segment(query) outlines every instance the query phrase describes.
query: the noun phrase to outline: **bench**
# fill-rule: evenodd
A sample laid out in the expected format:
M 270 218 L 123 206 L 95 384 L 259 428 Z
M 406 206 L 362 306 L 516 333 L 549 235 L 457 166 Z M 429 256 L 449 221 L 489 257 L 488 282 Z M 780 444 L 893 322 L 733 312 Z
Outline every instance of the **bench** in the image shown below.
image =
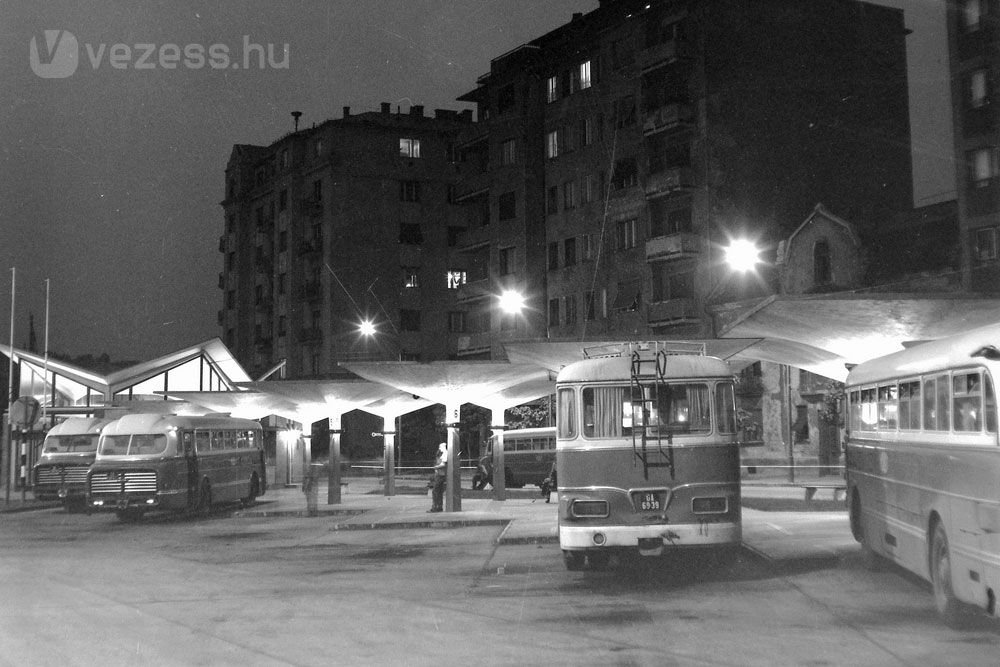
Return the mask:
M 831 489 L 833 492 L 834 500 L 841 500 L 841 494 L 846 492 L 846 484 L 843 482 L 834 482 L 824 482 L 806 483 L 799 485 L 804 489 L 806 501 L 811 501 L 814 497 L 817 491 L 823 489 Z

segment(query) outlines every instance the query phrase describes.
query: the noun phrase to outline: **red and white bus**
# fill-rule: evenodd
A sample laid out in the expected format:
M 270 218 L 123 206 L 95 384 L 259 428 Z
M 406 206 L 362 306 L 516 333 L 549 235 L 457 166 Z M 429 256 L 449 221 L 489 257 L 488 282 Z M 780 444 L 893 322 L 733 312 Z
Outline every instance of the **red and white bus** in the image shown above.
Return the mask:
M 43 442 L 41 454 L 33 470 L 33 493 L 36 499 L 46 501 L 61 501 L 68 511 L 79 511 L 85 508 L 87 491 L 87 472 L 95 459 L 100 434 L 103 428 L 113 422 L 115 418 L 79 417 L 70 417 L 50 429 Z
M 718 556 L 735 554 L 741 542 L 741 489 L 733 372 L 723 360 L 705 355 L 703 345 L 659 342 L 616 346 L 587 351 L 593 357 L 566 366 L 557 377 L 557 466 L 559 499 L 559 541 L 568 569 L 603 568 L 614 551 L 630 551 L 649 556 L 692 547 L 711 548 Z
M 248 505 L 266 491 L 265 460 L 261 425 L 255 421 L 230 417 L 226 415 L 184 416 L 165 414 L 131 414 L 122 417 L 102 431 L 96 458 L 88 475 L 88 505 L 92 510 L 117 512 L 122 520 L 137 520 L 146 510 L 207 510 L 213 503 L 239 501 Z
M 847 379 L 848 417 L 845 471 L 851 530 L 868 555 L 885 557 L 931 582 L 937 610 L 948 623 L 961 624 L 967 604 L 998 616 L 996 596 L 1000 591 L 1000 447 L 995 386 L 1000 367 L 1000 323 L 912 347 L 852 368 Z

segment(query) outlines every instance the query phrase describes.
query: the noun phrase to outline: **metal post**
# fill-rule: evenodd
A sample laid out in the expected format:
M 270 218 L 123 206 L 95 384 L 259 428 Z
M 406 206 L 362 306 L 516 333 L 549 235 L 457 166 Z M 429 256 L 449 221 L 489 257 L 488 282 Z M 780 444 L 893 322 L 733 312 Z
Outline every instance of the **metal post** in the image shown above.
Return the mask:
M 456 512 L 461 511 L 461 484 L 459 451 L 460 447 L 459 435 L 460 417 L 460 404 L 446 404 L 446 415 L 448 416 L 447 431 L 448 455 L 445 495 L 445 512 Z
M 384 445 L 384 467 L 383 471 L 384 485 L 384 496 L 392 496 L 395 494 L 394 486 L 395 454 L 395 431 L 383 431 Z M 384 422 L 392 418 L 386 417 Z
M 14 454 L 13 431 L 10 418 L 14 395 L 13 370 L 15 306 L 16 282 L 16 268 L 12 267 L 10 328 L 9 346 L 8 385 L 7 425 L 6 432 L 8 447 L 5 457 L 1 455 L 5 453 L 0 451 L 0 458 L 7 458 L 6 468 L 11 472 L 6 481 L 5 500 L 6 504 L 10 504 L 10 490 L 13 479 L 13 468 Z
M 338 413 L 333 417 L 330 418 L 330 444 L 329 459 L 328 482 L 328 504 L 341 504 L 341 469 L 340 462 L 341 426 L 341 419 L 342 415 Z

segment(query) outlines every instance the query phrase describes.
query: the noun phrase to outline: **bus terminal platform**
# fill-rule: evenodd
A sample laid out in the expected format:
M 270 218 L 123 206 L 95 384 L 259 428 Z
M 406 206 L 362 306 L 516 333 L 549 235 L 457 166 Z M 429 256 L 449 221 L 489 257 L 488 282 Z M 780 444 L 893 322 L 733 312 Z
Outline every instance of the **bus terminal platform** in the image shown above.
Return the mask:
M 558 496 L 554 492 L 547 504 L 538 488 L 508 489 L 506 501 L 495 500 L 491 489 L 480 491 L 462 488 L 461 511 L 429 513 L 431 502 L 424 478 L 396 478 L 395 495 L 386 496 L 382 485 L 376 477 L 359 476 L 342 478 L 340 504 L 327 504 L 327 481 L 320 480 L 311 499 L 300 486 L 271 486 L 253 506 L 232 510 L 233 520 L 290 517 L 310 517 L 329 522 L 331 531 L 405 529 L 442 531 L 471 526 L 497 526 L 497 544 L 558 544 L 557 520 Z M 743 506 L 743 539 L 745 547 L 768 560 L 807 557 L 835 557 L 858 547 L 850 532 L 843 497 L 836 499 L 827 485 L 844 480 L 838 476 L 800 476 L 793 482 L 774 478 L 744 479 L 742 484 Z M 0 495 L 0 524 L 4 512 L 59 509 L 57 503 L 33 501 L 30 492 L 24 497 L 17 491 L 6 500 Z M 811 500 L 806 500 L 802 489 L 812 482 L 820 487 Z

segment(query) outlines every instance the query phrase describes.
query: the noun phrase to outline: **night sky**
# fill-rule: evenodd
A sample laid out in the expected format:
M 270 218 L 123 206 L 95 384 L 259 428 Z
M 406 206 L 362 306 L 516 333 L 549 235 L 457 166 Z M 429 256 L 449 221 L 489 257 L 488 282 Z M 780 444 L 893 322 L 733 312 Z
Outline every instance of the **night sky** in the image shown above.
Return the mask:
M 16 267 L 15 346 L 28 342 L 28 313 L 33 313 L 40 346 L 43 341 L 46 278 L 50 280 L 50 351 L 76 355 L 109 353 L 114 360 L 147 360 L 219 335 L 215 314 L 223 304 L 218 287 L 224 169 L 233 143 L 268 144 L 292 129 L 291 110 L 302 110 L 301 127 L 339 116 L 344 105 L 355 113 L 378 110 L 381 101 L 402 107 L 463 109 L 454 98 L 474 88 L 476 77 L 489 71 L 489 60 L 569 21 L 573 12 L 590 12 L 598 0 L 255 0 L 250 2 L 63 0 L 0 0 L 0 82 L 3 108 L 0 129 L 0 342 L 9 340 L 11 267 Z M 883 0 L 907 10 L 914 151 L 917 205 L 954 198 L 943 0 Z M 252 50 L 249 68 L 243 68 L 244 43 L 261 47 Z M 55 49 L 55 31 L 63 31 Z

